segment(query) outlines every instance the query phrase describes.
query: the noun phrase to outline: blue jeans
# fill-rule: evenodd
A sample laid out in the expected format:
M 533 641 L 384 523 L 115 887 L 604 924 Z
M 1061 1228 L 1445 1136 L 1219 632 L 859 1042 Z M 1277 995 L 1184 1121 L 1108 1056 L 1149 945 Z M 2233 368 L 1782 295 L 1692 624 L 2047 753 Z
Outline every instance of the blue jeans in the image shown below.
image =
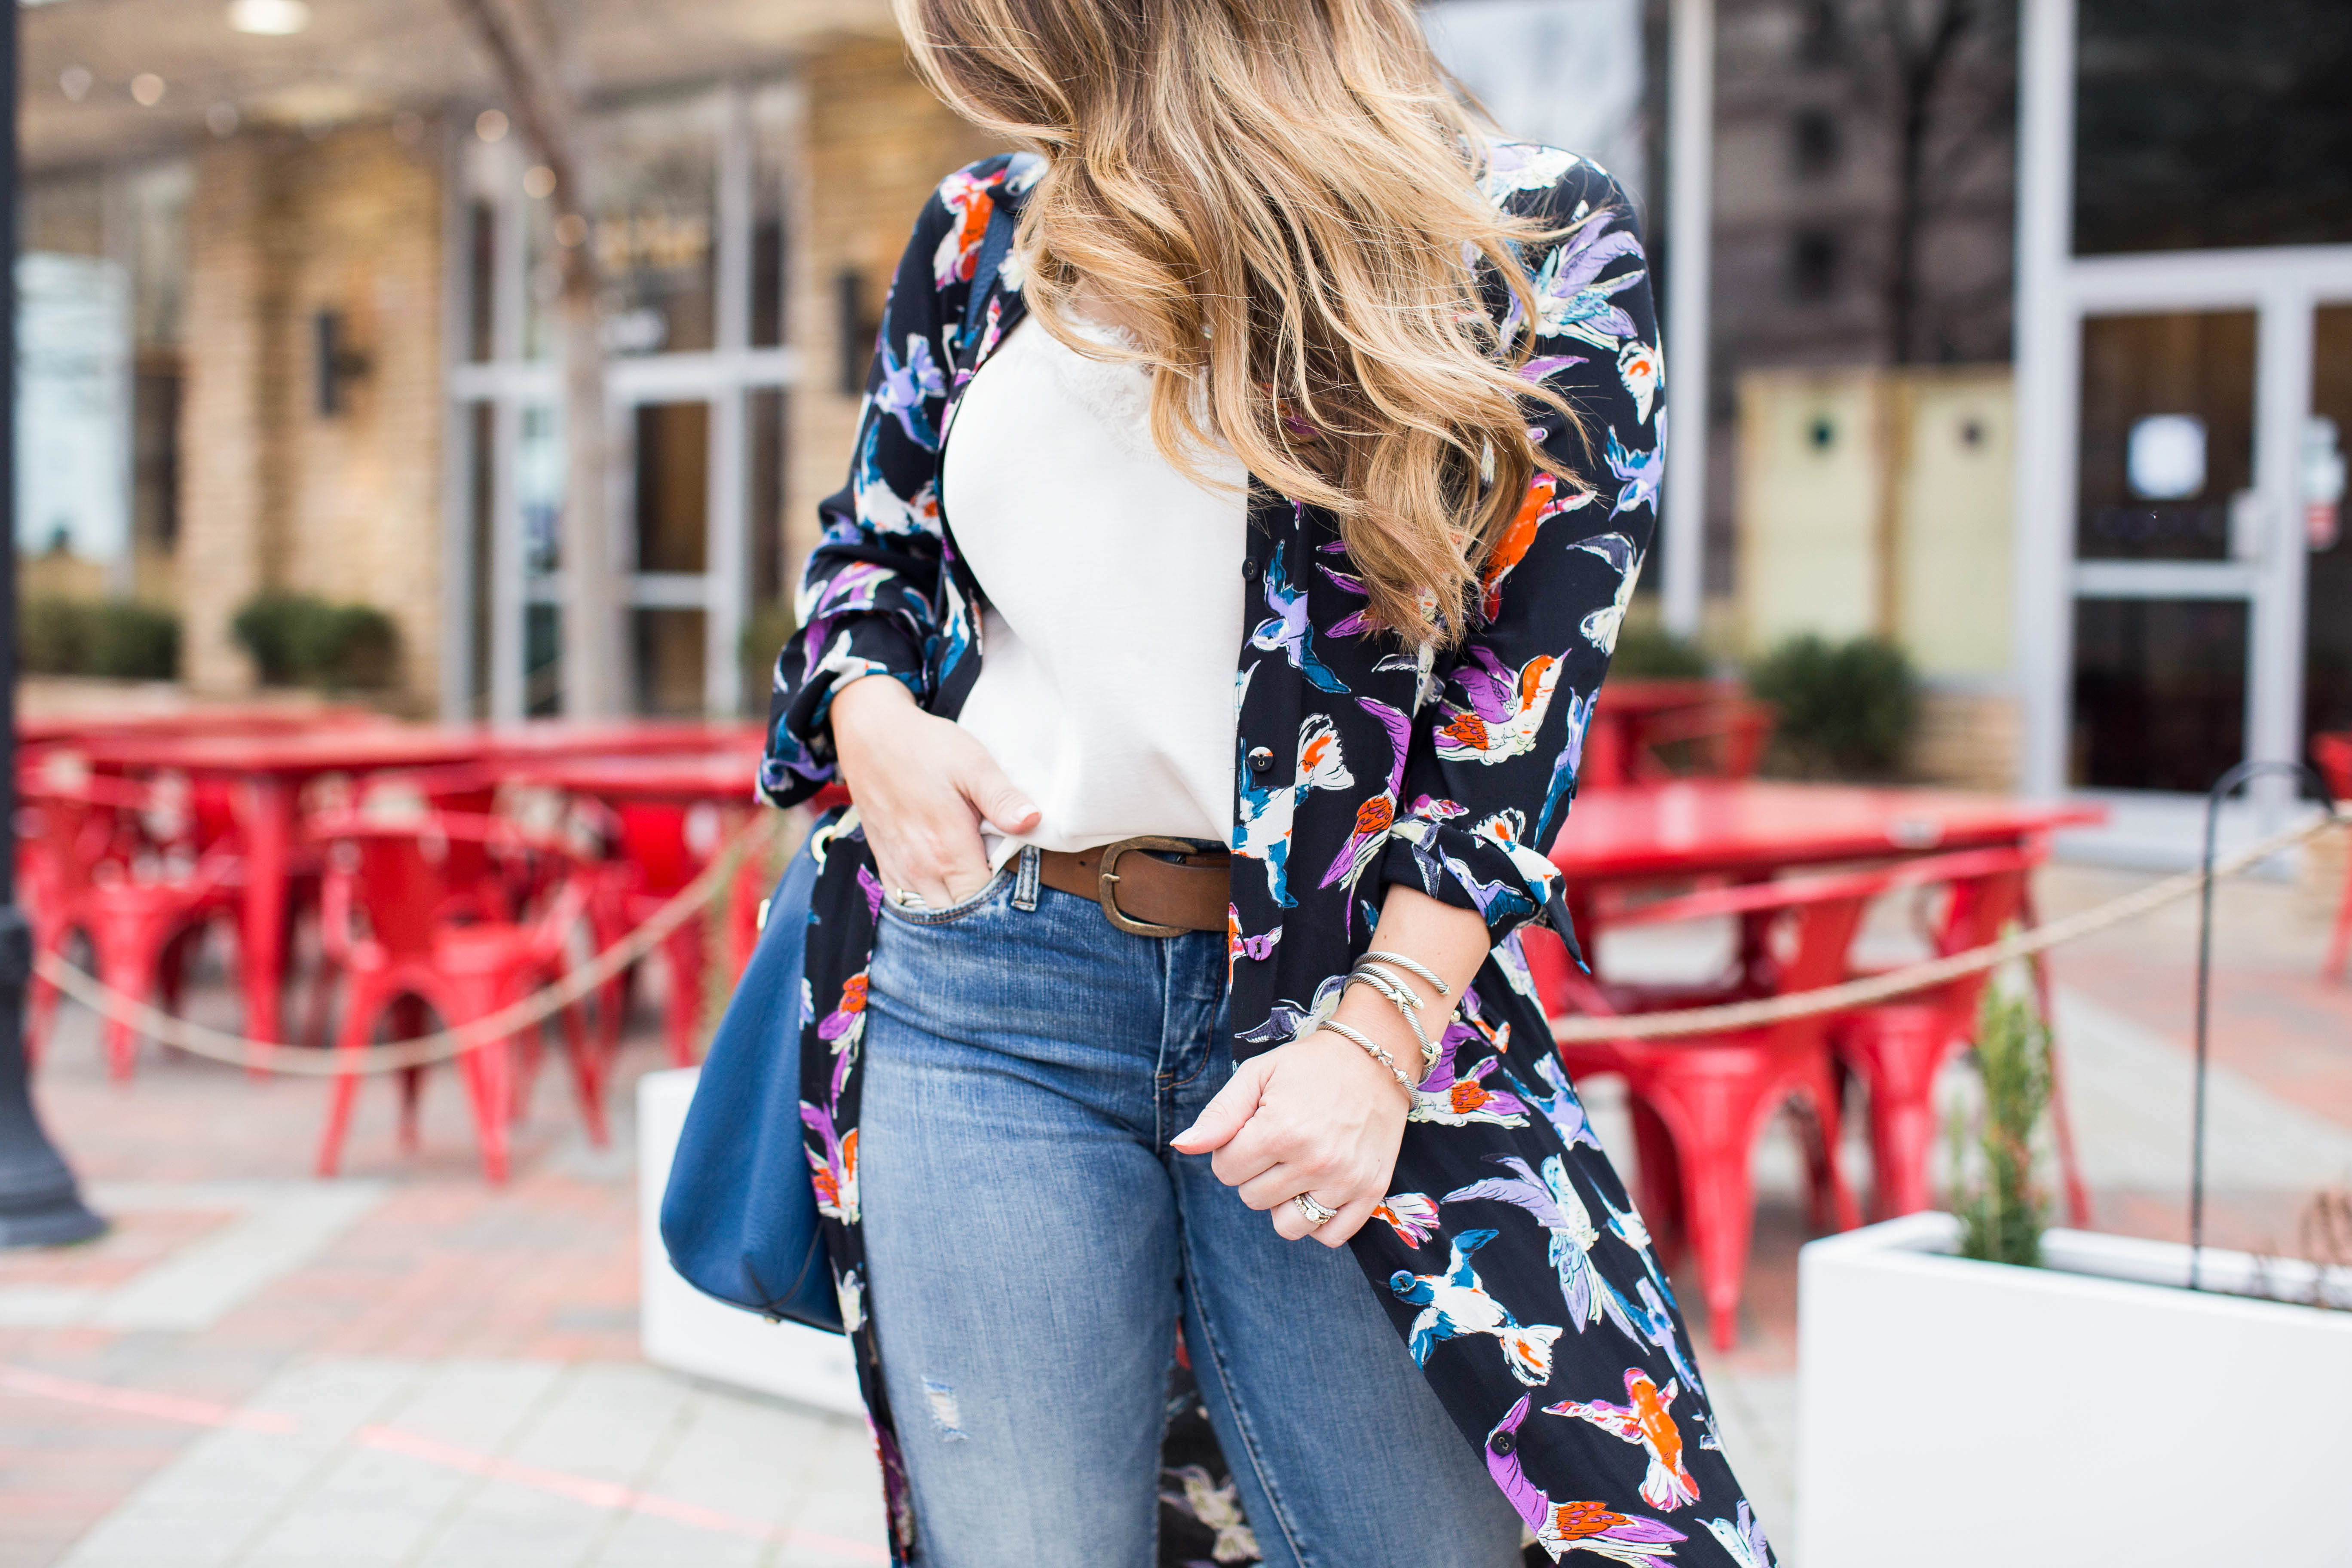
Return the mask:
M 1187 1477 L 1160 1471 L 1163 1408 L 1177 1321 L 1257 1548 L 1269 1568 L 1509 1568 L 1519 1562 L 1520 1521 L 1427 1386 L 1348 1250 L 1284 1241 L 1197 1157 L 1169 1149 L 1233 1071 L 1224 1024 L 1225 951 L 1220 932 L 1151 939 L 1118 931 L 1094 902 L 1024 882 L 1016 858 L 976 898 L 944 910 L 885 910 L 870 973 L 859 1169 L 871 1308 L 926 1559 L 939 1568 L 1150 1568 L 1160 1492 L 1185 1493 Z M 1204 1520 L 1233 1510 L 1230 1498 L 1194 1499 Z M 1218 1557 L 1241 1545 L 1236 1519 Z

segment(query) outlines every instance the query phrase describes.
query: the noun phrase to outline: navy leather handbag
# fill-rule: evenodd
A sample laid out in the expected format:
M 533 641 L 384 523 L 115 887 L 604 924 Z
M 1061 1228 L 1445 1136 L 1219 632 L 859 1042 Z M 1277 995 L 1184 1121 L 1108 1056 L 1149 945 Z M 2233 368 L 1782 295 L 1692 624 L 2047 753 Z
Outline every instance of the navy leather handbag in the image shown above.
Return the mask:
M 716 1031 L 687 1115 L 665 1191 L 659 1228 L 671 1265 L 683 1279 L 707 1295 L 765 1316 L 837 1332 L 844 1327 L 820 1226 L 800 1111 L 801 1024 L 803 954 L 817 868 L 805 845 L 795 855 L 774 892 L 758 944 Z

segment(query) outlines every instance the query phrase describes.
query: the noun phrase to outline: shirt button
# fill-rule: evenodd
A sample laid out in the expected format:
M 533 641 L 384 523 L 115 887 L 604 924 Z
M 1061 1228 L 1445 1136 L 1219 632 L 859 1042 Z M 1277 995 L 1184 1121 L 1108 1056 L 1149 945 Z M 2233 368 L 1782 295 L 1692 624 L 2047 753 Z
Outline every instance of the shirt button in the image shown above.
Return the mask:
M 1245 581 L 1256 581 L 1261 570 L 1257 561 L 1245 557 L 1241 567 L 1242 575 Z
M 1264 775 L 1273 768 L 1275 758 L 1271 750 L 1265 747 L 1255 747 L 1247 753 L 1247 765 L 1254 774 Z

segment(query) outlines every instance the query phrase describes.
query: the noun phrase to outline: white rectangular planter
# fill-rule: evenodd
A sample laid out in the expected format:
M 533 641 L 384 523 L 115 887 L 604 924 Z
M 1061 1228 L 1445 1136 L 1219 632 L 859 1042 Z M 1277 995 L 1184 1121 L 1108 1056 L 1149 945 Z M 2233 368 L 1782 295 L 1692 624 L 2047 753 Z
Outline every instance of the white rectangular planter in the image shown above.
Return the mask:
M 641 1347 L 649 1363 L 846 1415 L 864 1415 L 848 1339 L 796 1324 L 774 1323 L 700 1293 L 670 1268 L 658 1231 L 660 1205 L 678 1138 L 699 1070 L 684 1068 L 648 1072 L 639 1080 L 637 1103 L 640 1215 Z
M 2352 1313 L 2186 1289 L 2187 1247 L 2060 1229 L 2045 1236 L 2045 1268 L 2021 1268 L 1949 1257 L 1959 1230 L 1951 1215 L 1925 1213 L 1808 1244 L 1801 1258 L 1797 1563 L 1803 1568 L 1978 1568 L 1990 1564 L 2200 1568 L 2243 1561 L 2325 1568 L 2352 1566 Z M 2202 1278 L 2216 1288 L 2249 1284 L 2263 1266 L 2249 1256 L 2207 1249 Z M 2310 1268 L 2271 1263 L 2272 1279 L 2309 1287 Z

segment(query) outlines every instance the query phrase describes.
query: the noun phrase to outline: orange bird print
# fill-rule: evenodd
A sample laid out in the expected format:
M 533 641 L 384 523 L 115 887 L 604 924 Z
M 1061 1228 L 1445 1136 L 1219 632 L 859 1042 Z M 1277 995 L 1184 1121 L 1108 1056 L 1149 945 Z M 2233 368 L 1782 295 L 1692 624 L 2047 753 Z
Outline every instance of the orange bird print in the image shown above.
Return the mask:
M 1698 1487 L 1683 1462 L 1683 1438 L 1669 1408 L 1678 1393 L 1678 1383 L 1671 1380 L 1662 1391 L 1643 1370 L 1630 1367 L 1623 1374 L 1629 1403 L 1622 1406 L 1601 1402 L 1565 1402 L 1545 1407 L 1548 1413 L 1581 1419 L 1625 1441 L 1641 1445 L 1649 1456 L 1649 1468 L 1639 1494 L 1649 1506 L 1664 1511 L 1698 1501 Z
M 1544 521 L 1587 504 L 1593 499 L 1592 492 L 1574 489 L 1561 495 L 1559 476 L 1546 472 L 1538 474 L 1530 485 L 1523 503 L 1490 554 L 1482 573 L 1482 614 L 1490 624 L 1499 616 L 1502 581 L 1526 555 Z

